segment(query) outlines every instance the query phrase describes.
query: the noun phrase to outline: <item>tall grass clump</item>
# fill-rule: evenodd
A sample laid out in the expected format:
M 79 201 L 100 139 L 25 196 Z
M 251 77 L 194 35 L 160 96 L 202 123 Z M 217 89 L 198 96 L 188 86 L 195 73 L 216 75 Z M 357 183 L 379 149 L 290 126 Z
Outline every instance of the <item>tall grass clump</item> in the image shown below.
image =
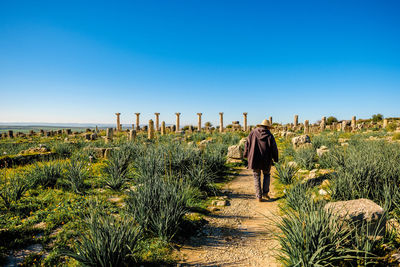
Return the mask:
M 281 232 L 277 236 L 281 246 L 279 250 L 280 254 L 278 258 L 285 266 L 338 266 L 340 261 L 345 255 L 345 249 L 346 241 L 349 237 L 351 233 L 345 228 L 343 223 L 338 220 L 328 211 L 324 210 L 323 206 L 310 201 L 310 205 L 305 205 L 300 211 L 288 210 L 284 210 L 284 214 L 281 221 L 278 222 L 277 225 Z
M 208 192 L 215 192 L 215 187 L 214 189 L 213 182 L 215 181 L 216 177 L 214 173 L 212 173 L 205 168 L 201 166 L 197 166 L 195 165 L 190 167 L 189 167 L 186 174 L 185 179 L 191 186 L 200 189 L 201 191 Z
M 319 135 L 314 135 L 312 138 L 312 144 L 315 150 L 316 149 L 317 149 L 321 147 L 321 146 L 325 146 L 329 148 L 333 148 L 334 146 L 338 144 L 338 136 L 336 135 L 331 135 L 321 134 Z
M 123 189 L 126 183 L 129 179 L 129 169 L 131 162 L 132 156 L 131 152 L 127 149 L 122 149 L 120 150 L 116 150 L 112 151 L 110 156 L 105 165 L 103 169 L 104 174 L 103 181 L 105 185 L 113 190 L 119 190 Z
M 69 186 L 74 192 L 78 194 L 82 194 L 84 192 L 85 186 L 84 181 L 89 178 L 89 171 L 87 163 L 85 162 L 74 160 L 72 160 L 66 164 L 65 169 L 65 178 Z
M 54 187 L 57 183 L 58 179 L 61 179 L 63 176 L 63 172 L 62 165 L 61 163 L 57 161 L 52 161 L 54 162 L 42 163 L 36 163 L 33 167 L 28 174 L 28 178 L 32 184 L 33 187 L 40 186 L 44 188 L 49 187 Z
M 312 200 L 310 195 L 308 192 L 308 188 L 306 183 L 297 182 L 292 185 L 292 186 L 288 188 L 286 194 L 285 193 L 286 206 L 294 210 L 298 211 L 303 209 L 303 207 L 308 206 Z
M 11 208 L 12 203 L 15 203 L 20 200 L 25 193 L 29 188 L 28 184 L 23 177 L 19 174 L 12 175 L 10 178 L 8 174 L 4 173 L 1 178 L 0 181 L 0 197 L 3 201 L 4 204 L 7 209 Z
M 62 156 L 66 157 L 71 155 L 74 150 L 74 146 L 72 144 L 68 143 L 66 143 L 56 142 L 53 147 L 52 150 L 57 154 L 61 156 Z
M 294 164 L 280 163 L 275 163 L 275 167 L 276 171 L 274 175 L 275 178 L 279 180 L 282 184 L 288 185 L 293 183 L 296 179 L 296 175 L 298 171 L 298 169 Z
M 385 186 L 390 185 L 400 185 L 400 146 L 397 144 L 391 144 L 380 141 L 358 141 L 351 144 L 341 158 L 334 163 L 337 175 L 333 176 L 332 198 L 338 200 L 347 200 L 359 198 L 367 198 L 373 200 L 381 205 L 385 205 Z
M 98 211 L 93 211 L 85 220 L 83 225 L 86 231 L 77 241 L 75 250 L 63 251 L 65 255 L 73 258 L 79 262 L 84 266 L 100 266 L 104 267 L 113 266 L 129 266 L 129 264 L 135 264 L 135 254 L 138 249 L 138 244 L 142 237 L 142 233 L 140 228 L 136 227 L 133 221 L 124 217 L 120 218 L 102 213 Z
M 303 168 L 309 170 L 313 169 L 315 162 L 316 151 L 312 148 L 307 148 L 309 147 L 305 148 L 300 148 L 296 150 L 294 157 L 294 161 L 296 161 L 302 169 Z
M 136 190 L 129 192 L 129 196 L 127 202 L 129 212 L 134 218 L 137 223 L 144 229 L 163 240 L 168 241 L 172 239 L 178 231 L 183 220 L 183 216 L 187 210 L 186 206 L 187 198 L 184 192 L 184 186 L 181 182 L 167 180 L 165 177 L 156 176 L 154 177 L 148 177 L 140 179 L 146 182 L 137 187 Z

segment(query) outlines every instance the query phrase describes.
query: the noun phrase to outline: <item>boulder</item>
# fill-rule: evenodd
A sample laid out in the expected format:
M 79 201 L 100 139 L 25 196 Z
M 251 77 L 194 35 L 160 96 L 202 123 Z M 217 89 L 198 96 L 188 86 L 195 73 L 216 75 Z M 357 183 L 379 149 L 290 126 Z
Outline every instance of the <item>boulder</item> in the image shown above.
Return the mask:
M 300 136 L 299 136 L 292 138 L 292 143 L 294 147 L 294 148 L 298 148 L 305 145 L 306 144 L 311 144 L 311 140 L 309 136 L 307 135 L 302 135 Z
M 361 225 L 367 223 L 369 235 L 372 235 L 376 232 L 382 235 L 386 227 L 386 222 L 384 217 L 383 219 L 384 212 L 383 208 L 378 205 L 374 202 L 368 199 L 360 199 L 345 201 L 331 202 L 325 205 L 324 209 L 330 211 L 340 219 Z
M 227 157 L 233 159 L 242 159 L 243 157 L 243 150 L 241 146 L 239 145 L 235 145 L 228 147 L 228 152 Z
M 320 157 L 326 153 L 330 152 L 329 151 L 329 150 L 326 146 L 322 146 L 316 150 L 318 157 Z
M 242 147 L 244 147 L 247 141 L 247 138 L 242 138 L 239 142 L 239 146 Z

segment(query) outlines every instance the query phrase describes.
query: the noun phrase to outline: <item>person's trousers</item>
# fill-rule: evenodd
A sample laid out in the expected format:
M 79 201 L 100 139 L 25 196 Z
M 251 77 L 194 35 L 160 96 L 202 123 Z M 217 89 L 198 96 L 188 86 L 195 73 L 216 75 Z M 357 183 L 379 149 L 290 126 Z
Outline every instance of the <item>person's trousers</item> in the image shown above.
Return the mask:
M 261 197 L 269 192 L 270 182 L 270 172 L 271 166 L 269 166 L 266 170 L 254 169 L 253 170 L 254 180 L 256 197 L 259 198 L 263 198 Z M 263 173 L 263 177 L 262 186 L 261 184 L 261 172 Z

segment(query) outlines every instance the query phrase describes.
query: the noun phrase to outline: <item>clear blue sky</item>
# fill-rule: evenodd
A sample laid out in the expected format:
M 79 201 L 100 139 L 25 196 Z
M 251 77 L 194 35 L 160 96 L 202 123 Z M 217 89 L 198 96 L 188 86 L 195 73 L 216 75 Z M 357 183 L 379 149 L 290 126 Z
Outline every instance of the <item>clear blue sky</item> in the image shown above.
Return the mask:
M 370 0 L 350 1 L 219 1 L 215 0 L 149 1 L 23 1 L 1 0 L 0 8 L 0 122 L 70 122 L 109 123 L 115 121 L 115 112 L 121 112 L 122 123 L 134 123 L 134 112 L 142 112 L 143 123 L 154 117 L 153 112 L 161 112 L 161 119 L 169 123 L 174 122 L 176 112 L 180 112 L 183 124 L 196 122 L 196 112 L 203 112 L 203 121 L 218 122 L 218 112 L 225 112 L 225 124 L 242 119 L 242 112 L 249 112 L 249 123 L 254 124 L 269 116 L 280 122 L 291 122 L 294 114 L 298 114 L 300 121 L 308 120 L 316 121 L 322 116 L 334 115 L 339 119 L 349 119 L 354 115 L 360 118 L 367 118 L 376 113 L 382 113 L 387 117 L 400 115 L 400 1 Z

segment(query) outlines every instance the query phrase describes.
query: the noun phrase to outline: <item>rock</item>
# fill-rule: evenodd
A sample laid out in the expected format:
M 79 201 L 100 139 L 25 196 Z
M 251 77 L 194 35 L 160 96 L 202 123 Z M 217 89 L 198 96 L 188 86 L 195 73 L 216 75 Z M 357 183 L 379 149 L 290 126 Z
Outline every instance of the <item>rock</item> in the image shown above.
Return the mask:
M 321 189 L 318 191 L 319 195 L 320 195 L 324 196 L 328 194 L 327 191 L 323 190 L 325 189 Z
M 330 152 L 329 151 L 329 150 L 326 146 L 322 146 L 316 150 L 318 157 L 320 157 L 326 153 Z
M 242 138 L 239 142 L 239 146 L 242 147 L 244 147 L 246 142 L 247 142 L 247 138 Z
M 316 178 L 317 176 L 317 171 L 319 170 L 316 169 L 314 169 L 310 171 L 308 178 L 313 179 L 311 178 Z
M 234 145 L 229 147 L 228 148 L 228 152 L 227 156 L 228 158 L 237 159 L 242 159 L 243 157 L 243 150 L 241 146 L 239 145 Z
M 228 158 L 226 162 L 229 163 L 241 163 L 242 161 L 243 160 L 239 159 Z
M 306 144 L 311 144 L 311 140 L 309 136 L 307 135 L 303 135 L 296 137 L 292 138 L 292 143 L 294 147 L 294 148 L 298 148 Z
M 295 136 L 296 134 L 294 132 L 286 131 L 287 132 L 282 132 L 281 134 L 281 138 L 282 137 L 290 138 Z
M 209 210 L 211 212 L 215 212 L 221 210 L 219 208 L 215 207 L 209 207 L 208 211 Z
M 215 200 L 210 203 L 214 206 L 220 206 L 218 207 L 227 206 L 229 202 L 226 200 Z
M 384 212 L 383 208 L 378 205 L 372 201 L 368 199 L 358 199 L 354 200 L 333 202 L 326 204 L 324 208 L 331 211 L 334 215 L 338 216 L 339 219 L 349 221 L 360 225 L 364 223 L 368 223 L 368 232 L 372 234 L 376 232 L 380 234 L 383 234 L 386 227 L 386 222 L 384 217 L 383 219 Z

